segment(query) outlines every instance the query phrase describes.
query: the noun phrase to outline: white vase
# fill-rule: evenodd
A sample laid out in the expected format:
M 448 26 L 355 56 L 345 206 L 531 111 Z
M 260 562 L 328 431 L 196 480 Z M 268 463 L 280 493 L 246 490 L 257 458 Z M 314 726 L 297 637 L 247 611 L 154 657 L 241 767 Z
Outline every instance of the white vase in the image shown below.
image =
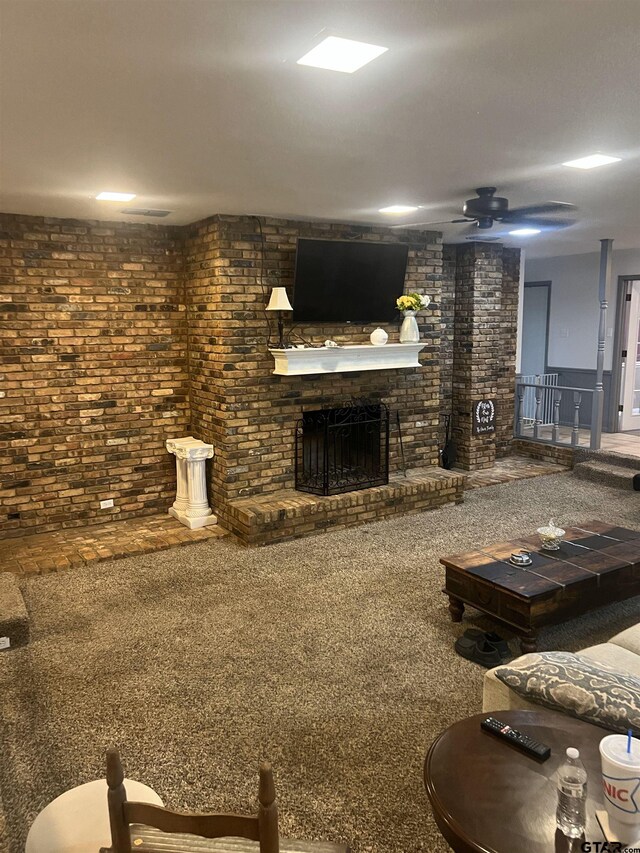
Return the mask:
M 375 346 L 381 346 L 386 344 L 388 340 L 388 335 L 384 329 L 378 327 L 371 333 L 370 338 L 371 344 Z
M 400 342 L 407 343 L 417 343 L 420 339 L 420 334 L 416 318 L 416 311 L 410 310 L 402 312 L 404 318 L 400 330 Z

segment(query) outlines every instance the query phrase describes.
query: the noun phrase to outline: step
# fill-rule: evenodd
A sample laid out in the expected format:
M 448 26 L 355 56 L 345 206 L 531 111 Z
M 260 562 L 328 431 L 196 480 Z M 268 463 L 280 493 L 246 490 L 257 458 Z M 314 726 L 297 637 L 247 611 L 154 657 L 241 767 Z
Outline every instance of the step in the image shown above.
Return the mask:
M 587 448 L 575 448 L 575 464 L 592 461 L 599 462 L 625 468 L 631 469 L 636 472 L 640 472 L 640 457 L 611 451 L 600 450 L 594 451 Z
M 592 458 L 588 461 L 579 463 L 575 465 L 573 471 L 574 475 L 580 479 L 588 480 L 612 487 L 633 490 L 634 488 L 634 476 L 639 472 L 625 466 L 614 464 L 610 462 Z
M 29 639 L 29 619 L 25 604 L 15 576 L 9 572 L 1 572 L 0 577 L 0 651 L 26 645 Z

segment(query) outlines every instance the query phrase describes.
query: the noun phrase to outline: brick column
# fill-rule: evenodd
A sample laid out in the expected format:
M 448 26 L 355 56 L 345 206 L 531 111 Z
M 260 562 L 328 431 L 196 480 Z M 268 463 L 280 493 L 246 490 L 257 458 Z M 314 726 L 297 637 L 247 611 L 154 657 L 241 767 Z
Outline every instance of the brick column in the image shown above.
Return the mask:
M 498 331 L 501 344 L 500 358 L 497 365 L 497 418 L 495 438 L 496 458 L 510 455 L 512 451 L 515 398 L 515 375 L 520 269 L 521 249 L 502 248 L 502 264 L 503 270 L 500 311 L 500 323 Z
M 500 244 L 475 242 L 456 246 L 452 398 L 453 436 L 457 444 L 457 465 L 467 471 L 493 467 L 496 457 L 509 453 L 512 437 L 519 267 L 519 250 L 506 249 Z M 479 399 L 496 399 L 496 432 L 474 437 L 472 431 L 472 405 Z
M 452 412 L 452 394 L 455 306 L 457 251 L 457 245 L 444 245 L 443 250 L 443 273 L 441 285 L 440 306 L 441 323 L 440 328 L 440 410 L 441 414 L 440 431 L 440 444 L 444 444 L 445 436 L 445 416 Z

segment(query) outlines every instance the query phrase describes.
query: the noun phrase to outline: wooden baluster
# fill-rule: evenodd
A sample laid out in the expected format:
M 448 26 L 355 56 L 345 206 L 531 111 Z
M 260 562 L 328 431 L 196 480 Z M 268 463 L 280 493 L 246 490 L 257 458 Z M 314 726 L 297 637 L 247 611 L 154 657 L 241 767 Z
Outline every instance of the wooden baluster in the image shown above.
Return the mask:
M 124 774 L 118 750 L 114 748 L 109 748 L 106 757 L 107 762 L 108 808 L 112 842 L 111 853 L 131 853 L 132 849 L 129 827 L 124 815 L 124 805 L 126 801 L 126 792 L 124 784 Z
M 562 395 L 562 391 L 553 391 L 553 413 L 552 420 L 553 424 L 552 433 L 552 440 L 555 444 L 559 443 L 559 430 L 560 404 Z
M 259 807 L 258 811 L 259 831 L 259 845 L 260 853 L 279 853 L 278 811 L 275 799 L 275 788 L 271 765 L 267 762 L 261 762 L 259 773 Z
M 525 386 L 519 384 L 517 387 L 517 397 L 518 403 L 517 403 L 516 426 L 516 436 L 521 436 L 523 433 L 523 413 Z
M 539 426 L 541 423 L 542 390 L 537 382 L 535 389 L 535 415 L 533 437 L 535 439 L 539 438 Z
M 574 394 L 574 414 L 571 438 L 571 445 L 575 447 L 579 444 L 580 409 L 582 394 L 576 391 Z

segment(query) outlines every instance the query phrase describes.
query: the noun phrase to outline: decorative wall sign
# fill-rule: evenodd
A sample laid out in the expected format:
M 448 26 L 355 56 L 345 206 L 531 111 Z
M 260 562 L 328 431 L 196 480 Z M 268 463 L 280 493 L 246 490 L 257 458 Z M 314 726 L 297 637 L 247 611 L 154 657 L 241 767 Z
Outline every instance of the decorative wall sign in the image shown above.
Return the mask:
M 473 435 L 482 435 L 495 432 L 496 403 L 495 399 L 489 399 L 485 400 L 480 400 L 473 403 L 472 414 L 472 423 L 473 421 L 472 431 Z

